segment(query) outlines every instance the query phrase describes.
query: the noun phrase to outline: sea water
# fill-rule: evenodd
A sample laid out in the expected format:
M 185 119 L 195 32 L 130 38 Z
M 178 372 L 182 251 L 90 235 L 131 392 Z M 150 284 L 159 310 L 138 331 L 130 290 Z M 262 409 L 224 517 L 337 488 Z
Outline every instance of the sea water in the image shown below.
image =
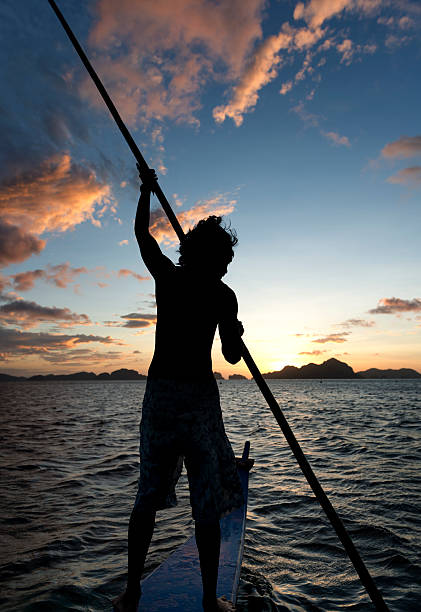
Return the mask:
M 136 492 L 138 469 L 138 427 L 145 382 L 73 382 L 0 382 L 1 424 L 1 530 L 0 611 L 111 611 L 110 601 L 125 585 L 127 523 Z M 421 382 L 417 380 L 276 380 L 268 382 L 331 502 L 337 510 L 392 612 L 421 611 L 421 424 Z M 373 610 L 372 606 L 344 550 L 302 474 L 276 422 L 253 381 L 219 381 L 226 430 L 236 453 L 240 455 L 244 441 L 249 439 L 255 463 L 250 479 L 247 529 L 237 611 L 310 611 Z M 187 481 L 184 473 L 178 485 L 179 507 L 158 513 L 157 525 L 145 570 L 151 571 L 191 534 L 193 527 L 189 506 Z

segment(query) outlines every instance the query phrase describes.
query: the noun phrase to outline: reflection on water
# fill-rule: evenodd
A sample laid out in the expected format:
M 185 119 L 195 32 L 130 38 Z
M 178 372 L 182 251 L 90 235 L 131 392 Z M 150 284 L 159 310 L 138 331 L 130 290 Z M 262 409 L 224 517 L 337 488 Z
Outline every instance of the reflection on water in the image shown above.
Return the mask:
M 92 382 L 0 383 L 0 401 L 2 406 L 1 449 L 1 525 L 2 547 L 0 611 L 61 610 L 101 611 L 110 609 L 109 601 L 124 585 L 127 521 L 135 495 L 138 465 L 138 427 L 144 382 Z M 421 427 L 418 416 L 421 386 L 418 380 L 390 381 L 290 381 L 270 381 L 271 387 L 324 488 L 343 521 L 393 612 L 421 610 L 421 489 L 419 485 Z M 220 381 L 219 385 L 227 432 L 237 453 L 241 452 L 244 440 L 250 439 L 255 465 L 250 480 L 248 524 L 238 607 L 239 612 L 273 610 L 308 611 L 369 610 L 373 609 L 339 541 L 299 469 L 273 417 L 253 381 Z M 192 527 L 185 474 L 178 487 L 179 507 L 160 513 L 146 569 L 150 571 L 190 534 Z

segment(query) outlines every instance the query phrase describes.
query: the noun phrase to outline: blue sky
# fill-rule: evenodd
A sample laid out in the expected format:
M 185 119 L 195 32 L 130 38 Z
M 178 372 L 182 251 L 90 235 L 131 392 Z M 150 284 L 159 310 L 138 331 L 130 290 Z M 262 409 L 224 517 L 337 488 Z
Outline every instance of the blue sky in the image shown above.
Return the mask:
M 238 232 L 239 244 L 226 279 L 238 296 L 247 345 L 263 371 L 337 357 L 356 369 L 411 367 L 421 371 L 421 309 L 419 231 L 421 217 L 420 44 L 421 7 L 416 1 L 340 0 L 277 3 L 258 0 L 153 2 L 100 0 L 83 3 L 61 0 L 59 5 L 96 68 L 150 165 L 157 169 L 161 185 L 185 228 L 211 213 L 223 214 Z M 153 349 L 154 325 L 154 287 L 140 259 L 132 230 L 139 186 L 132 157 L 48 4 L 27 0 L 18 4 L 7 0 L 1 6 L 2 81 L 0 167 L 0 335 L 1 371 L 14 373 L 109 371 L 127 366 L 146 373 Z M 167 255 L 177 261 L 176 241 L 158 209 L 154 231 Z M 225 364 L 215 343 L 214 370 L 247 374 L 246 366 Z

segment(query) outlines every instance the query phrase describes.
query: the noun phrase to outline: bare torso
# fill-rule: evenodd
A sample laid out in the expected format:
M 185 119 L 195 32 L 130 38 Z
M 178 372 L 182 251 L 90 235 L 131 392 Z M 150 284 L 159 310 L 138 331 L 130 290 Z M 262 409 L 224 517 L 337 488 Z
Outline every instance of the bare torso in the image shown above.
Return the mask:
M 231 289 L 221 281 L 204 279 L 178 266 L 173 265 L 156 278 L 157 323 L 154 355 L 149 370 L 149 377 L 182 380 L 208 379 L 213 377 L 211 354 L 212 346 L 217 326 L 221 321 L 223 331 L 225 322 L 235 327 L 237 308 L 235 296 Z

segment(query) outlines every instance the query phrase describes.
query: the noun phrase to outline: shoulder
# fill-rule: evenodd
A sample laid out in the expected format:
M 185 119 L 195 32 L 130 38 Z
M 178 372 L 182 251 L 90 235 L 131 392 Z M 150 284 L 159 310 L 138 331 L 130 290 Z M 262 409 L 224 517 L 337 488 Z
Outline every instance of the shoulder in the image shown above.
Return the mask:
M 236 313 L 238 309 L 237 299 L 234 291 L 227 285 L 220 280 L 220 293 L 223 304 L 225 308 L 229 308 L 231 310 L 235 310 Z

